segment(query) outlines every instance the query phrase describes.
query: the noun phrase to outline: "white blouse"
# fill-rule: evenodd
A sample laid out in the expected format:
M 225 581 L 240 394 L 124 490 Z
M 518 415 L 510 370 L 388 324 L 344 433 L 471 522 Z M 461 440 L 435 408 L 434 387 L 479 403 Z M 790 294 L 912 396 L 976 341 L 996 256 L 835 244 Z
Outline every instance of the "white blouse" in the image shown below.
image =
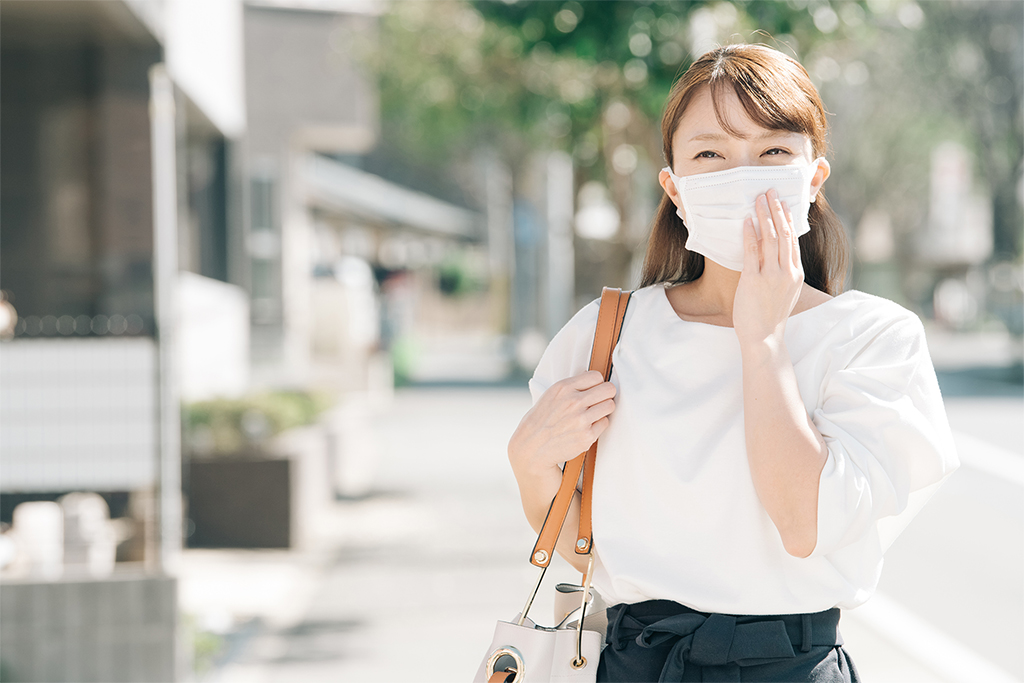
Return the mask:
M 791 614 L 854 607 L 866 601 L 877 587 L 884 551 L 937 487 L 959 465 L 920 320 L 897 303 L 852 290 L 789 318 L 785 339 L 806 410 L 828 445 L 828 457 L 819 481 L 817 547 L 807 559 L 788 555 L 778 532 L 758 498 L 750 474 L 745 445 L 740 348 L 733 328 L 681 320 L 671 307 L 662 284 L 633 293 L 613 359 L 612 381 L 618 389 L 615 412 L 599 442 L 593 494 L 594 584 L 609 604 L 667 598 L 701 611 L 734 614 Z M 587 371 L 598 311 L 596 300 L 574 316 L 549 344 L 529 385 L 535 403 L 554 382 Z

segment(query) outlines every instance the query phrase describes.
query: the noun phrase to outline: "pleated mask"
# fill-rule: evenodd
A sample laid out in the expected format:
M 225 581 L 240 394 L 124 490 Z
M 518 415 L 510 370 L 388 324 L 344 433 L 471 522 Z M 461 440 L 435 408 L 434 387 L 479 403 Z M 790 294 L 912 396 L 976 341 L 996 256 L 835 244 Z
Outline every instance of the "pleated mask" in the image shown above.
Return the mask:
M 776 189 L 780 199 L 789 206 L 797 237 L 809 232 L 808 214 L 811 202 L 810 187 L 819 159 L 807 165 L 761 166 L 738 167 L 722 171 L 679 177 L 666 167 L 682 200 L 688 237 L 685 247 L 735 271 L 741 271 L 743 267 L 743 221 L 748 215 L 752 218 L 756 231 L 760 234 L 755 205 L 756 198 L 770 189 Z M 683 212 L 677 210 L 677 214 L 683 219 Z

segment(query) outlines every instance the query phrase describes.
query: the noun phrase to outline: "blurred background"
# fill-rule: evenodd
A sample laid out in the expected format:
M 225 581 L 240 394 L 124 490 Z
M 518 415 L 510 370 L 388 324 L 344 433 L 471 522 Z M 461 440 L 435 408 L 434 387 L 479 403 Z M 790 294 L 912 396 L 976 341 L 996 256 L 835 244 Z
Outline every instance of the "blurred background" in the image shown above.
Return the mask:
M 318 681 L 469 680 L 483 655 L 496 619 L 513 617 L 535 579 L 527 557 L 532 542 L 504 450 L 530 400 L 525 383 L 550 337 L 604 286 L 635 287 L 660 187 L 660 114 L 670 86 L 695 57 L 720 44 L 760 41 L 790 54 L 806 66 L 832 115 L 830 201 L 848 229 L 853 253 L 849 287 L 893 299 L 922 316 L 963 464 L 890 551 L 878 596 L 843 618 L 847 645 L 867 681 L 1008 681 L 1024 679 L 1024 484 L 1024 260 L 1024 4 L 1016 0 L 556 1 L 191 0 L 0 0 L 0 681 Z M 565 563 L 552 569 L 556 581 L 574 579 Z M 545 619 L 544 590 L 533 615 Z

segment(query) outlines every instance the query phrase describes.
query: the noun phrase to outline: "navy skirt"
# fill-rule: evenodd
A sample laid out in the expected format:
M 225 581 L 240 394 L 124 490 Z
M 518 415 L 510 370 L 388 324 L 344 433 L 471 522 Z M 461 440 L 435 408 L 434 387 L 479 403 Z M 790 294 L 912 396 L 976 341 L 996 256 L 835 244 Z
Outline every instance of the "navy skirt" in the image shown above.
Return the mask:
M 765 615 L 744 616 L 702 613 L 668 600 L 654 600 L 633 604 L 618 604 L 608 610 L 608 632 L 597 675 L 598 682 L 732 682 L 747 681 L 774 682 L 855 683 L 860 680 L 852 662 L 842 647 L 843 641 L 838 629 L 840 610 L 836 608 L 815 614 Z

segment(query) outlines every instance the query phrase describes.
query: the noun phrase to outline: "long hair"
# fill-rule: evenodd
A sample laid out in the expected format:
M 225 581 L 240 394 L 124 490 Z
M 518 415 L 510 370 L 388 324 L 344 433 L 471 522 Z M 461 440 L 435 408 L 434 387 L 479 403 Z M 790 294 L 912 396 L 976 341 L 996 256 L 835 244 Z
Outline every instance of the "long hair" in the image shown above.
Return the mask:
M 801 133 L 809 136 L 815 157 L 824 156 L 827 148 L 826 110 L 805 69 L 796 61 L 780 52 L 762 45 L 731 45 L 708 52 L 696 61 L 673 86 L 662 119 L 663 151 L 668 166 L 673 167 L 672 140 L 684 112 L 696 93 L 705 86 L 709 88 L 718 123 L 729 133 L 735 132 L 722 114 L 720 99 L 728 87 L 734 91 L 750 119 L 764 128 Z M 811 231 L 798 238 L 806 283 L 831 295 L 841 293 L 846 276 L 848 252 L 846 233 L 840 220 L 820 191 L 807 216 Z M 704 256 L 684 248 L 689 232 L 668 196 L 663 194 L 650 234 L 642 272 L 642 287 L 662 282 L 681 283 L 698 279 L 704 271 Z

